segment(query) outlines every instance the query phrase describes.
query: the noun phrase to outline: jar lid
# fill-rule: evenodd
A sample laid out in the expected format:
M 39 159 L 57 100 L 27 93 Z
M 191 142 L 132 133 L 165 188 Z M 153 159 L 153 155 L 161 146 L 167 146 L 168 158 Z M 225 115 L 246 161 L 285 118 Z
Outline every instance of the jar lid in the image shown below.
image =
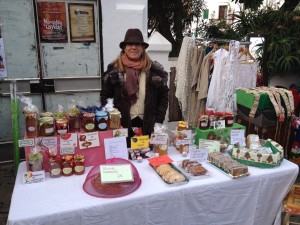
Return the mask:
M 95 114 L 93 113 L 84 113 L 84 115 L 82 116 L 90 118 L 95 117 Z
M 54 118 L 53 120 L 53 117 L 42 117 L 38 120 L 41 122 L 53 122 Z
M 44 112 L 40 114 L 40 117 L 53 117 L 53 113 L 51 112 Z
M 96 116 L 100 116 L 104 117 L 108 115 L 109 114 L 105 111 L 96 111 Z

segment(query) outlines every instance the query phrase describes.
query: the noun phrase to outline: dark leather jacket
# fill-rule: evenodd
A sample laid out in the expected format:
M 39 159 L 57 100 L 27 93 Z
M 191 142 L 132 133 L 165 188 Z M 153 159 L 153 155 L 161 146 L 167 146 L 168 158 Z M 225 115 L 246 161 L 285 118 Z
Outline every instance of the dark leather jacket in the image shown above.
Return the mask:
M 145 102 L 143 124 L 143 135 L 150 135 L 153 130 L 155 123 L 163 123 L 168 105 L 168 93 L 169 89 L 167 85 L 168 78 L 168 74 L 160 63 L 153 61 L 150 70 L 146 72 L 146 85 Z M 103 106 L 106 105 L 108 98 L 114 98 L 114 107 L 119 109 L 121 113 L 121 123 L 123 127 L 127 128 L 131 128 L 130 107 L 131 107 L 130 100 L 124 88 L 124 74 L 119 72 L 112 64 L 109 64 L 107 70 L 101 78 L 102 82 L 101 95 L 101 103 Z

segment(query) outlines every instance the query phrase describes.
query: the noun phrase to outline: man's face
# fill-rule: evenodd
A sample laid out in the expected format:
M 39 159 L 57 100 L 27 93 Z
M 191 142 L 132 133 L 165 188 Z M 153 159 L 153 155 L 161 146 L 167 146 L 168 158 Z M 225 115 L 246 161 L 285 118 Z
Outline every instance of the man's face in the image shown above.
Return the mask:
M 141 56 L 143 52 L 144 48 L 141 44 L 135 43 L 127 43 L 124 49 L 125 53 L 130 60 L 135 61 L 139 61 L 141 58 Z

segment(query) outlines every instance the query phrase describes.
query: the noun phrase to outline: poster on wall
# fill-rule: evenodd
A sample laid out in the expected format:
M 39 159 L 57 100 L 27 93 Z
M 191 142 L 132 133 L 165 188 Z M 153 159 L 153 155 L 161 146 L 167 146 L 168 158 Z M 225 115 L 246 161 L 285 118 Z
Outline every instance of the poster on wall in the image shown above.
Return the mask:
M 95 29 L 94 20 L 95 22 L 94 15 L 94 5 L 92 4 L 70 3 L 68 5 L 69 12 L 70 36 L 71 42 L 95 42 Z
M 7 76 L 6 59 L 5 61 L 6 57 L 5 59 L 4 43 L 3 38 L 0 38 L 0 78 L 6 78 Z
M 38 14 L 39 28 L 40 38 L 41 42 L 48 43 L 67 43 L 68 41 L 67 27 L 66 14 L 66 6 L 64 2 L 38 2 L 37 6 L 38 10 Z

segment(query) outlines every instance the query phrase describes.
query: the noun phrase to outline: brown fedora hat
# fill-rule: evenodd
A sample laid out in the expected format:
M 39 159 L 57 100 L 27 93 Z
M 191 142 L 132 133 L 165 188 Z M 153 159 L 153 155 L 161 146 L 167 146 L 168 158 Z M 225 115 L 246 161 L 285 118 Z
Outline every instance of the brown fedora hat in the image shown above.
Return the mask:
M 142 44 L 146 49 L 149 45 L 149 44 L 144 42 L 143 36 L 140 30 L 138 29 L 128 29 L 125 35 L 124 41 L 120 42 L 119 46 L 120 46 L 121 49 L 123 49 L 127 43 L 131 43 Z

